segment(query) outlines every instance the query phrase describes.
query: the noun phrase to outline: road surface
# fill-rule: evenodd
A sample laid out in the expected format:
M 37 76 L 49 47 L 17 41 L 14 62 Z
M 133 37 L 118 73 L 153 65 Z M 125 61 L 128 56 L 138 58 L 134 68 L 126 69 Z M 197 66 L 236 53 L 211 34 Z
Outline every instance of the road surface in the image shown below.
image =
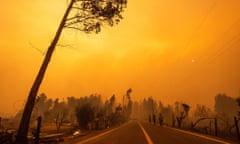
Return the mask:
M 176 143 L 183 144 L 229 144 L 229 142 L 227 142 L 213 138 L 193 133 L 166 127 L 162 127 L 146 123 L 141 123 L 138 121 L 134 120 L 127 123 L 119 127 L 103 133 L 99 135 L 78 142 L 77 144 L 178 144 Z

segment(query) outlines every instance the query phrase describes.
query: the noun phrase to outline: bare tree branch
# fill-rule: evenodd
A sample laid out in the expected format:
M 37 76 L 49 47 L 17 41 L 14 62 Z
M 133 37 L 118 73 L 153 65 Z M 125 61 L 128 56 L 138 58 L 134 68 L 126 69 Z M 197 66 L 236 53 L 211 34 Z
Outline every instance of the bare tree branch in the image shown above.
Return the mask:
M 123 18 L 121 14 L 126 6 L 127 2 L 126 0 L 75 0 L 75 3 L 72 9 L 75 9 L 75 13 L 72 13 L 70 18 L 67 18 L 64 27 L 67 28 L 71 28 L 77 30 L 83 31 L 87 33 L 94 32 L 99 33 L 103 24 L 108 24 L 109 26 L 113 26 L 114 24 L 118 24 Z
M 81 31 L 84 31 L 81 29 L 76 27 L 72 27 L 68 26 L 69 27 L 64 27 L 66 28 L 73 29 Z
M 45 51 L 42 50 L 33 45 L 30 41 L 29 44 L 32 48 L 33 48 L 39 52 L 43 55 L 45 55 Z

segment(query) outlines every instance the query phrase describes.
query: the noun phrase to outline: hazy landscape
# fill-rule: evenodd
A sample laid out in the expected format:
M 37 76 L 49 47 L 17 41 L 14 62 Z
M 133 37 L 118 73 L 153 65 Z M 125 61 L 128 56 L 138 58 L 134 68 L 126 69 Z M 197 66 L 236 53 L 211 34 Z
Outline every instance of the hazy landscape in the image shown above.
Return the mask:
M 239 58 L 240 50 L 240 1 L 236 0 L 191 0 L 146 1 L 126 0 L 66 0 L 62 1 L 52 0 L 31 1 L 27 0 L 23 1 L 3 0 L 0 9 L 0 55 L 1 59 L 0 76 L 0 143 L 14 143 L 18 144 L 33 143 L 86 143 L 90 144 L 99 143 L 136 143 L 141 144 L 175 143 L 179 142 L 184 144 L 193 143 L 238 143 L 240 139 L 239 127 L 240 113 L 240 62 Z

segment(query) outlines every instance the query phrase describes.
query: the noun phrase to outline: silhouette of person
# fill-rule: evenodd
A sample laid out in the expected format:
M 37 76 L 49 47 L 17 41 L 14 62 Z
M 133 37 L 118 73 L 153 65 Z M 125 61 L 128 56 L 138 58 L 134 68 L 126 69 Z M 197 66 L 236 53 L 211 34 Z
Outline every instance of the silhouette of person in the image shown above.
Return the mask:
M 149 123 L 151 123 L 151 115 L 149 115 Z
M 159 123 L 161 127 L 163 123 L 163 117 L 161 113 L 159 115 Z
M 153 120 L 154 126 L 156 123 L 156 116 L 157 115 L 153 114 Z

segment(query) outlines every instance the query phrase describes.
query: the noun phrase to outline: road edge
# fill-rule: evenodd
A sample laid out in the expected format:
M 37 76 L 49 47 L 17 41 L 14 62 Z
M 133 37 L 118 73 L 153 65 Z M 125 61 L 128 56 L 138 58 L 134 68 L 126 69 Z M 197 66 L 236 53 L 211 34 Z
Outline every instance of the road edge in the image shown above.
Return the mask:
M 232 143 L 226 141 L 215 139 L 217 138 L 214 138 L 200 134 L 188 131 L 175 128 L 169 127 L 164 127 L 170 129 L 183 133 L 191 135 L 205 139 L 209 140 L 223 144 L 230 144 Z

